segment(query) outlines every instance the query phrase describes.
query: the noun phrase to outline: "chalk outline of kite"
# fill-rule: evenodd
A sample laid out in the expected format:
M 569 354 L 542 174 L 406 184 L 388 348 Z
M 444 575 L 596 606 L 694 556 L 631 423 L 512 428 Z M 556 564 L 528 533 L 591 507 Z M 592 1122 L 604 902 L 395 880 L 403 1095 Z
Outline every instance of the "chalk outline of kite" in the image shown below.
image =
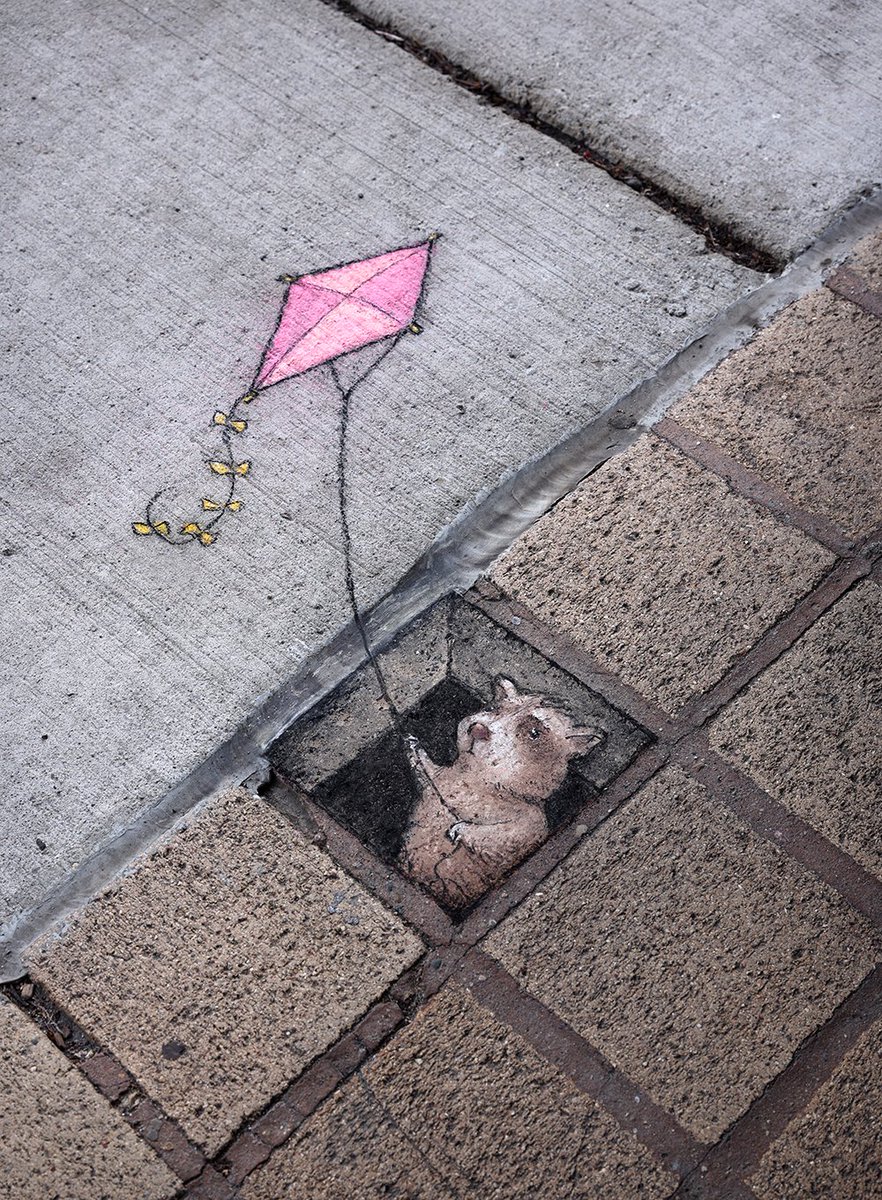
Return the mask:
M 252 474 L 252 461 L 234 454 L 234 440 L 248 429 L 250 422 L 241 413 L 262 394 L 281 383 L 327 364 L 341 400 L 337 469 L 347 591 L 355 604 L 350 556 L 351 542 L 346 507 L 346 446 L 349 412 L 354 392 L 382 362 L 406 334 L 423 332 L 418 320 L 422 310 L 433 250 L 441 234 L 432 232 L 425 240 L 363 259 L 352 260 L 313 272 L 278 277 L 286 287 L 276 323 L 248 389 L 226 411 L 216 409 L 210 425 L 220 430 L 223 451 L 205 461 L 210 472 L 226 481 L 227 493 L 220 499 L 204 496 L 201 501 L 202 512 L 213 514 L 206 519 L 186 521 L 175 534 L 168 520 L 156 517 L 156 508 L 165 488 L 154 494 L 147 503 L 144 520 L 132 522 L 132 530 L 137 536 L 157 535 L 168 545 L 183 546 L 197 543 L 210 547 L 217 539 L 216 527 L 227 514 L 241 511 L 245 502 L 237 495 L 239 484 Z M 335 365 L 340 359 L 385 340 L 389 344 L 348 387 L 343 384 Z M 339 322 L 353 308 L 367 323 L 363 339 L 346 346 L 346 323 Z M 328 351 L 323 353 L 321 336 L 311 355 L 307 353 L 301 366 L 297 365 L 297 348 L 324 324 Z M 297 326 L 298 302 L 305 297 L 321 314 L 309 324 Z M 383 293 L 382 275 L 404 277 L 405 298 Z M 339 290 L 348 273 L 355 281 L 347 292 Z M 365 276 L 364 270 L 381 262 L 386 264 Z M 298 333 L 289 340 L 286 326 L 291 324 Z M 329 328 L 336 325 L 337 346 L 334 350 L 334 333 L 328 337 Z M 419 287 L 412 286 L 419 271 Z

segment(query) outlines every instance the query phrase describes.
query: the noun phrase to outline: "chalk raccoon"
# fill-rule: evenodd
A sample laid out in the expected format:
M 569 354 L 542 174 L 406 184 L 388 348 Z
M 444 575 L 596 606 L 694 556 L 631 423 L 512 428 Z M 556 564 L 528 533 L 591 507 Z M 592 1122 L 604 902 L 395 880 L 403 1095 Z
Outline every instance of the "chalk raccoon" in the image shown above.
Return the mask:
M 495 707 L 464 718 L 457 727 L 458 758 L 448 767 L 436 765 L 414 737 L 408 740 L 408 754 L 419 792 L 404 838 L 399 864 L 405 872 L 451 908 L 468 906 L 545 840 L 549 832 L 543 804 L 565 780 L 570 760 L 596 745 L 603 736 L 595 729 L 577 726 L 567 713 L 535 694 L 521 694 L 511 680 L 500 677 L 494 687 Z

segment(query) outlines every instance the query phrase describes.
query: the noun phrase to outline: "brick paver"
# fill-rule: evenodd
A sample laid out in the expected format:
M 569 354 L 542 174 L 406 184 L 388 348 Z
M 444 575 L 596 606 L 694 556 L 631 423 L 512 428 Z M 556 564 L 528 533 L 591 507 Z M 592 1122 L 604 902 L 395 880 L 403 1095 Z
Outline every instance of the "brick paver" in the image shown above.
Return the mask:
M 882 233 L 877 232 L 863 239 L 853 248 L 844 265 L 856 273 L 869 288 L 876 291 L 882 291 Z
M 724 483 L 655 437 L 647 437 L 626 454 L 609 462 L 515 543 L 497 563 L 491 577 L 502 588 L 644 694 L 674 712 L 693 694 L 716 684 L 733 660 L 814 584 L 833 561 L 829 553 L 801 533 L 779 524 L 765 511 L 729 491 Z
M 111 1110 L 78 1070 L 49 1042 L 44 1033 L 13 1005 L 0 1002 L 0 1190 L 5 1196 L 21 1200 L 134 1200 L 172 1200 L 180 1183 L 116 1113 Z
M 189 828 L 106 895 L 86 907 L 63 940 L 44 945 L 32 973 L 91 1035 L 109 1048 L 197 1143 L 216 1151 L 245 1117 L 261 1106 L 351 1025 L 418 954 L 422 944 L 319 849 L 307 843 L 272 807 L 243 793 L 233 793 L 212 806 Z
M 808 821 L 870 870 L 882 877 L 882 650 L 882 587 L 869 580 L 850 591 L 791 648 L 723 711 L 710 730 L 710 744 L 755 780 L 767 792 Z
M 632 1136 L 460 987 L 448 985 L 410 1024 L 301 1128 L 294 1139 L 254 1177 L 245 1192 L 246 1200 L 278 1200 L 299 1195 L 324 1200 L 400 1195 L 423 1200 L 469 1196 L 498 1200 L 560 1195 L 590 1196 L 600 1200 L 621 1200 L 625 1196 L 666 1197 L 674 1191 L 675 1181 Z
M 878 1200 L 882 1192 L 882 1024 L 877 1021 L 812 1100 L 804 1113 L 790 1124 L 782 1136 L 773 1143 L 748 1181 L 760 1200 L 808 1200 L 815 1197 Z
M 857 537 L 882 523 L 882 489 L 872 464 L 882 462 L 882 325 L 879 320 L 824 288 L 796 302 L 744 349 L 732 355 L 671 410 L 672 417 L 778 487 L 803 508 L 838 522 L 846 532 Z
M 882 942 L 837 896 L 752 832 L 678 769 L 670 769 L 650 783 L 590 838 L 487 940 L 486 947 L 523 986 L 561 1016 L 701 1139 L 714 1141 L 786 1063 L 800 1043 L 871 968 Z

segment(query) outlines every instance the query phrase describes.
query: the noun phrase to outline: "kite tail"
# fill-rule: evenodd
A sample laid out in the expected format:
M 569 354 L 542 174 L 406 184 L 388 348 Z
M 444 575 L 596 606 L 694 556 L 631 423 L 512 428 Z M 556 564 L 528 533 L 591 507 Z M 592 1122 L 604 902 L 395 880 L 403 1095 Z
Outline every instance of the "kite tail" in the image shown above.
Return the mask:
M 216 526 L 230 513 L 238 513 L 245 505 L 237 494 L 238 485 L 251 471 L 251 460 L 239 460 L 234 451 L 234 439 L 244 433 L 250 422 L 239 414 L 257 395 L 256 390 L 250 390 L 235 400 L 228 412 L 215 410 L 210 427 L 220 429 L 222 448 L 214 458 L 206 459 L 206 465 L 223 489 L 220 495 L 202 496 L 200 518 L 187 521 L 177 530 L 173 530 L 170 521 L 158 513 L 159 503 L 167 488 L 157 492 L 147 503 L 143 520 L 132 522 L 132 531 L 139 536 L 156 535 L 170 545 L 181 546 L 197 542 L 205 546 L 211 545 L 217 538 Z

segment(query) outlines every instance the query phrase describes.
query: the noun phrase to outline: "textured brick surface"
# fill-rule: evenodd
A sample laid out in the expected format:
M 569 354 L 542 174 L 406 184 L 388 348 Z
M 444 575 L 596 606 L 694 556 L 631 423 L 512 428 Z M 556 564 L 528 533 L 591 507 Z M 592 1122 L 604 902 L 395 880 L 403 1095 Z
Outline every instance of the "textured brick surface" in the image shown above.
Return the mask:
M 246 1200 L 279 1200 L 300 1195 L 320 1200 L 397 1196 L 423 1200 L 468 1196 L 491 1200 L 515 1198 L 590 1196 L 596 1200 L 620 1200 L 624 1197 L 667 1197 L 676 1182 L 628 1133 L 463 990 L 451 984 L 421 1011 L 412 1023 L 299 1130 L 294 1139 L 248 1182 Z
M 180 1183 L 68 1060 L 26 1016 L 10 1004 L 0 1003 L 0 1182 L 0 1193 L 16 1200 L 133 1200 L 170 1200 Z
M 876 233 L 862 240 L 856 245 L 846 261 L 845 265 L 855 271 L 870 288 L 882 292 L 882 233 Z
M 710 731 L 711 745 L 776 798 L 809 822 L 870 870 L 882 877 L 882 587 L 869 580 L 850 591 L 789 650 L 722 712 Z
M 877 1200 L 882 1194 L 882 1025 L 877 1023 L 861 1040 L 808 1105 L 806 1111 L 793 1121 L 768 1150 L 749 1183 L 761 1200 L 806 1200 L 817 1197 L 826 1200 Z
M 706 690 L 720 679 L 737 654 L 747 648 L 816 581 L 833 560 L 828 553 L 800 533 L 782 526 L 758 507 L 730 493 L 724 483 L 651 435 L 601 469 L 514 544 L 493 568 L 493 578 L 509 595 L 520 601 L 646 695 L 674 711 L 694 692 Z
M 857 535 L 882 523 L 882 496 L 877 465 L 882 461 L 882 322 L 824 288 L 797 301 L 744 349 L 732 355 L 698 385 L 672 410 L 671 415 L 785 492 L 797 505 L 838 522 L 848 532 Z
M 489 938 L 486 947 L 529 991 L 553 1009 L 701 1139 L 714 1140 L 786 1064 L 801 1040 L 820 1024 L 868 971 L 881 945 L 869 926 L 832 892 L 743 825 L 677 769 L 669 769 L 652 782 L 582 846 Z
M 110 892 L 87 907 L 61 942 L 46 942 L 32 972 L 91 1034 L 108 1046 L 190 1136 L 213 1152 L 247 1115 L 259 1107 L 351 1025 L 418 954 L 422 944 L 320 851 L 307 843 L 273 808 L 242 793 L 233 793 L 203 813 L 195 823 Z

